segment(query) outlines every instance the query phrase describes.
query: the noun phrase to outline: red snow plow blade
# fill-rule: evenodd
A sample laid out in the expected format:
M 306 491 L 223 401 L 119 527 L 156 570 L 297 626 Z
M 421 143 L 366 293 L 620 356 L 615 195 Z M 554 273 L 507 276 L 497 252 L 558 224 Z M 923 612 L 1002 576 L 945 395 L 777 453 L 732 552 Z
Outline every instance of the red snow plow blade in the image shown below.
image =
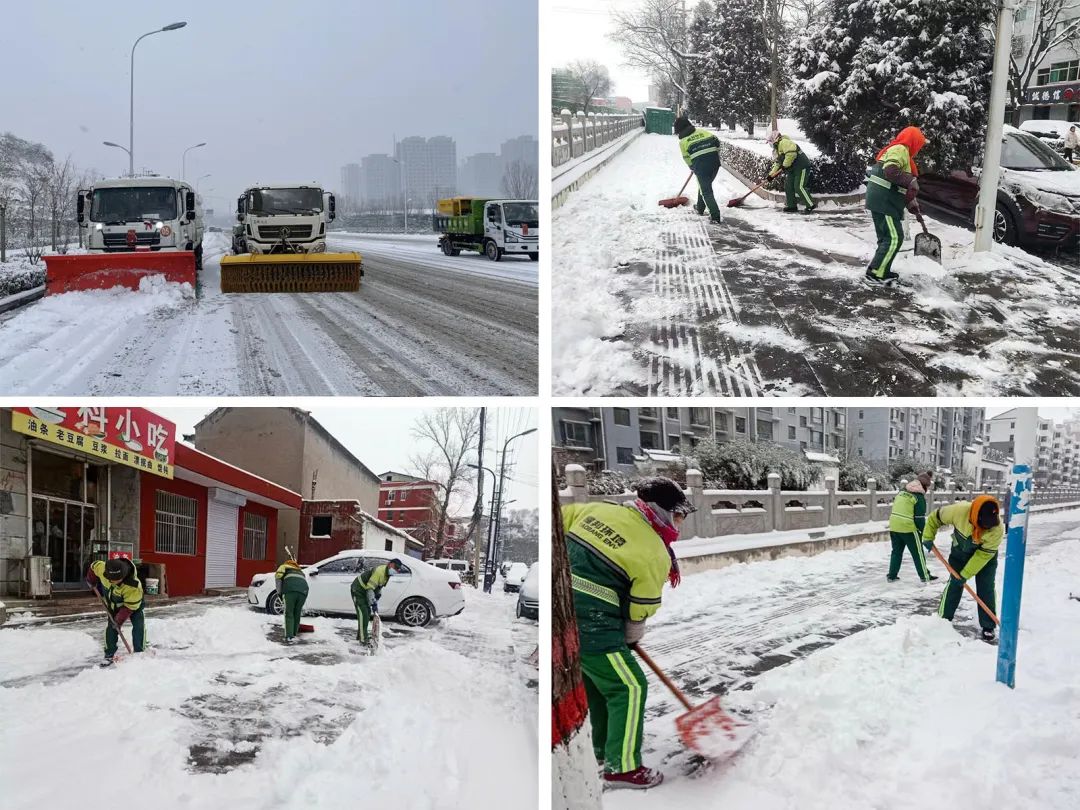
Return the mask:
M 141 278 L 148 276 L 162 275 L 166 281 L 196 285 L 196 273 L 194 253 L 190 251 L 133 251 L 126 252 L 67 255 L 47 255 L 43 257 L 46 263 L 46 293 L 53 294 L 83 290 L 108 289 L 119 286 L 138 291 Z

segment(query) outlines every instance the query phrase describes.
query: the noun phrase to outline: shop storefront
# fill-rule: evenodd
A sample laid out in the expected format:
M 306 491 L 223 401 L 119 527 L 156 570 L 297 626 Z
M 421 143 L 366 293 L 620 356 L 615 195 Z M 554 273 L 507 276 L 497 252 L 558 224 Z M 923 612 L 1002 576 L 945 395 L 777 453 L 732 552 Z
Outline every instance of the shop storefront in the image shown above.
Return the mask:
M 134 560 L 145 578 L 157 581 L 161 592 L 173 596 L 195 595 L 209 589 L 247 585 L 252 575 L 275 566 L 279 510 L 299 510 L 301 496 L 175 441 L 175 426 L 148 410 L 133 408 L 0 408 L 0 595 L 47 596 L 56 592 L 85 588 L 82 580 L 90 561 L 121 555 Z

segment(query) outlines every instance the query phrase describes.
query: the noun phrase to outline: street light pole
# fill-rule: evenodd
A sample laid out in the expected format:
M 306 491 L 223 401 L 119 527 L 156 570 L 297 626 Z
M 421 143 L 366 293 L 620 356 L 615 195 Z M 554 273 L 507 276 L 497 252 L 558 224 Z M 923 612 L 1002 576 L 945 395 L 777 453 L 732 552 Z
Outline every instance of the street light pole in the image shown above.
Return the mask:
M 494 542 L 498 534 L 498 521 L 500 520 L 505 476 L 506 452 L 510 442 L 517 438 L 536 432 L 537 428 L 532 428 L 509 437 L 504 443 L 500 464 L 500 469 L 497 492 L 492 510 L 492 519 L 495 523 L 494 532 L 489 521 L 489 531 L 487 555 L 485 566 L 484 591 L 489 594 L 494 581 Z
M 181 180 L 186 180 L 186 156 L 188 152 L 194 149 L 206 146 L 206 141 L 189 147 L 183 151 L 182 160 L 182 165 Z
M 129 176 L 134 177 L 133 156 L 133 133 L 134 81 L 134 62 L 135 48 L 142 39 L 157 33 L 176 30 L 187 25 L 187 21 L 170 24 L 162 28 L 144 34 L 137 38 L 131 49 L 130 66 L 129 145 L 128 149 L 129 159 Z
M 203 180 L 213 175 L 208 173 L 197 179 L 195 189 L 197 194 L 199 190 L 199 186 Z

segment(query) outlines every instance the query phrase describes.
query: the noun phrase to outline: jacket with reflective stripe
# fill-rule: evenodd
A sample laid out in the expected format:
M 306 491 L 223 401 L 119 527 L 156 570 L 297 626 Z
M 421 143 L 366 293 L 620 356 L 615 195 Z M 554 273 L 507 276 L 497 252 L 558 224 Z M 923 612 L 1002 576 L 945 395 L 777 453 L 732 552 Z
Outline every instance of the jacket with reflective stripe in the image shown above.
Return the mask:
M 121 607 L 126 607 L 133 612 L 143 607 L 144 595 L 143 587 L 131 563 L 132 571 L 123 581 L 114 584 L 104 576 L 105 562 L 101 561 L 96 561 L 91 564 L 91 569 L 101 582 L 106 600 L 112 613 L 116 613 Z
M 389 581 L 388 564 L 383 564 L 362 573 L 355 578 L 351 586 L 351 592 L 354 596 L 358 596 L 362 591 L 376 591 L 377 594 Z
M 719 149 L 719 139 L 712 133 L 702 129 L 695 129 L 692 133 L 680 139 L 680 148 L 683 159 L 687 166 L 692 166 L 693 162 L 702 156 L 708 154 L 717 153 Z
M 299 566 L 283 563 L 276 571 L 275 576 L 278 593 L 300 593 L 307 594 L 309 590 L 308 582 L 302 570 Z
M 892 532 L 914 534 L 921 539 L 925 525 L 926 502 L 924 493 L 904 490 L 898 493 L 893 502 L 888 529 Z
M 562 513 L 573 580 L 574 598 L 582 650 L 589 653 L 614 651 L 625 646 L 623 623 L 627 620 L 640 621 L 652 616 L 660 607 L 662 590 L 670 568 L 670 559 L 663 541 L 636 509 L 612 503 L 588 503 L 563 506 Z
M 778 171 L 782 168 L 788 170 L 795 168 L 810 168 L 810 161 L 795 142 L 786 136 L 781 136 L 774 146 L 774 163 L 770 170 L 770 174 Z
M 923 535 L 924 541 L 933 541 L 940 526 L 948 525 L 953 528 L 952 539 L 952 546 L 967 552 L 973 552 L 973 556 L 959 573 L 962 579 L 968 579 L 976 575 L 997 553 L 1004 536 L 1004 528 L 1001 523 L 992 529 L 984 530 L 978 543 L 973 538 L 974 527 L 970 520 L 971 501 L 960 501 L 953 504 L 933 510 L 928 517 Z
M 903 184 L 890 181 L 885 175 L 886 167 L 893 167 L 898 169 L 909 178 L 910 158 L 909 150 L 900 143 L 889 148 L 870 171 L 868 177 L 865 205 L 868 210 L 902 218 L 906 208 L 906 189 Z

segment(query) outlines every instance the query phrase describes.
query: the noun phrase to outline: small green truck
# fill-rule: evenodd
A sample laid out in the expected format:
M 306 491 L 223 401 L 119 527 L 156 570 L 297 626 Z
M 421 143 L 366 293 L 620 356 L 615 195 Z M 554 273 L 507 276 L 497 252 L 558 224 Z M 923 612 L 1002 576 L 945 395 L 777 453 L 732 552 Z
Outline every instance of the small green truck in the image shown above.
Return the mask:
M 482 253 L 493 261 L 499 261 L 507 254 L 526 254 L 532 262 L 539 259 L 538 202 L 534 200 L 503 200 L 468 197 L 456 197 L 439 200 L 433 218 L 433 230 L 440 234 L 438 245 L 446 256 L 458 256 L 462 250 L 472 250 Z

